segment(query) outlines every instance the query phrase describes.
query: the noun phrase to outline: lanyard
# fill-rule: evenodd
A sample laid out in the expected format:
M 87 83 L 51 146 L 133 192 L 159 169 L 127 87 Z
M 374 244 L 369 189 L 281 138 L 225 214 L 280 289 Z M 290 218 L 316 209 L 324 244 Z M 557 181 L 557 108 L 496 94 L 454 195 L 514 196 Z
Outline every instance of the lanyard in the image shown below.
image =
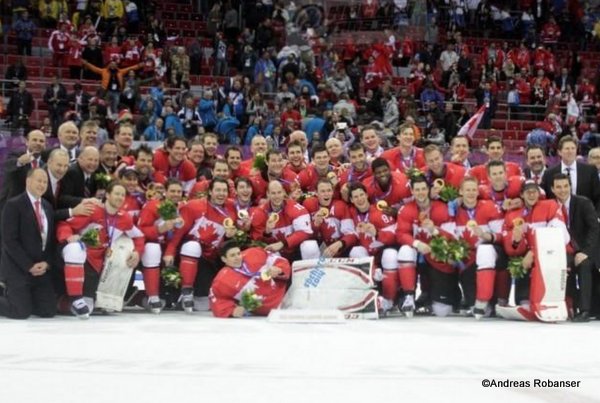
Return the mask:
M 414 147 L 411 147 L 411 150 L 408 157 L 403 157 L 405 156 L 401 153 L 400 152 L 401 162 L 400 160 L 401 166 L 402 166 L 404 171 L 413 167 L 416 151 Z
M 108 239 L 108 246 L 112 245 L 112 244 L 114 233 L 116 226 L 117 214 L 111 215 L 108 212 L 105 207 L 105 229 L 107 233 Z
M 234 271 L 251 278 L 256 277 L 260 275 L 260 272 L 251 272 L 245 262 L 242 262 L 242 265 L 238 268 L 233 268 Z
M 229 214 L 222 208 L 216 205 L 211 202 L 209 202 L 209 205 L 213 207 L 218 213 L 224 217 L 229 217 Z
M 182 166 L 183 162 L 180 162 L 176 168 L 173 168 L 169 167 L 169 178 L 174 178 L 179 179 L 181 166 Z

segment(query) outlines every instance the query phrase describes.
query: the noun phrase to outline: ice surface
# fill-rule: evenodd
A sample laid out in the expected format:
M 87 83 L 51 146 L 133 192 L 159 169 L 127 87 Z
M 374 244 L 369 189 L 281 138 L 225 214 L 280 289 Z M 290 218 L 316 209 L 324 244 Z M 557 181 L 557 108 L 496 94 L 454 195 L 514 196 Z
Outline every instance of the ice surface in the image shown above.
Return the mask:
M 159 317 L 141 311 L 105 316 L 93 316 L 88 322 L 69 317 L 20 321 L 0 319 L 0 402 L 63 402 L 94 403 L 141 402 L 145 403 L 180 402 L 315 402 L 437 402 L 504 402 L 600 402 L 600 354 L 598 345 L 600 322 L 551 324 L 514 322 L 492 319 L 477 322 L 471 318 L 389 318 L 377 321 L 352 321 L 339 325 L 273 324 L 262 318 L 216 319 L 203 312 L 189 316 L 179 312 L 163 312 Z M 570 389 L 512 388 L 482 388 L 481 381 L 485 379 L 522 380 L 545 379 L 582 381 L 579 388 Z

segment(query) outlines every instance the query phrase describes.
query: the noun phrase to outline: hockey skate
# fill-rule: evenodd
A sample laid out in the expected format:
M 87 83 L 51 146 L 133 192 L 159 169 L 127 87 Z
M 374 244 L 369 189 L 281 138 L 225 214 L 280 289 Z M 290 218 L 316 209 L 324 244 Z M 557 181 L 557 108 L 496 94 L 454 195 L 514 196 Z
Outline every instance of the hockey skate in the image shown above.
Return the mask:
M 71 306 L 71 312 L 78 318 L 83 320 L 88 319 L 89 319 L 90 315 L 90 310 L 87 304 L 83 298 L 79 298 L 79 299 L 73 301 L 72 305 Z
M 148 298 L 147 305 L 147 309 L 152 313 L 156 314 L 160 314 L 164 306 L 163 302 L 162 302 L 158 296 L 152 296 Z
M 180 299 L 183 310 L 187 313 L 192 313 L 193 311 L 194 304 L 193 295 L 193 289 L 191 288 L 183 288 L 181 294 Z
M 403 302 L 401 307 L 401 311 L 406 317 L 411 318 L 414 316 L 415 309 L 415 305 L 414 296 L 412 295 L 406 295 Z
M 484 317 L 490 317 L 491 315 L 491 308 L 489 304 L 489 303 L 481 301 L 476 301 L 472 311 L 474 316 L 476 320 L 480 320 Z

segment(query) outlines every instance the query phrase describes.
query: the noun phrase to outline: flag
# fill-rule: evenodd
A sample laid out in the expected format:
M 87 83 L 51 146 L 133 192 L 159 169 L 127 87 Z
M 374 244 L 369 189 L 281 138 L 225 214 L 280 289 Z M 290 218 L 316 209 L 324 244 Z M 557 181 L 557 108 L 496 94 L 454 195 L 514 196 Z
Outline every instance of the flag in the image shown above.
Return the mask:
M 486 109 L 486 105 L 484 103 L 479 109 L 459 130 L 456 136 L 466 136 L 470 138 L 468 139 L 473 139 L 475 132 L 477 129 L 484 114 Z

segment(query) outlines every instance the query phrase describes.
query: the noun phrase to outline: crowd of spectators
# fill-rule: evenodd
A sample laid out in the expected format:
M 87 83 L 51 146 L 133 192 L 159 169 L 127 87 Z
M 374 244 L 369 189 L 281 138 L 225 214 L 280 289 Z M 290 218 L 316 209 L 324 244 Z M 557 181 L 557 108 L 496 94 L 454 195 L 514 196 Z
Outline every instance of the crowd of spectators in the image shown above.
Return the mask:
M 61 122 L 72 119 L 79 123 L 93 116 L 110 135 L 120 115 L 134 115 L 137 139 L 161 141 L 170 134 L 191 138 L 207 131 L 217 132 L 221 143 L 250 144 L 253 134 L 264 134 L 274 145 L 286 145 L 290 132 L 311 125 L 308 137 L 326 140 L 338 120 L 352 128 L 373 121 L 383 122 L 382 140 L 394 138 L 390 134 L 409 117 L 424 129 L 421 141 L 447 145 L 470 114 L 481 105 L 489 106 L 480 127 L 490 129 L 499 105 L 508 105 L 509 119 L 548 121 L 551 114 L 560 124 L 539 126 L 554 139 L 567 132 L 581 138 L 597 113 L 598 82 L 594 76 L 585 74 L 581 54 L 595 38 L 598 14 L 592 3 L 545 1 L 388 1 L 366 0 L 349 4 L 323 2 L 325 7 L 293 1 L 201 1 L 194 5 L 206 23 L 205 36 L 193 38 L 170 37 L 155 2 L 100 0 L 69 2 L 64 0 L 14 1 L 11 31 L 16 36 L 18 54 L 32 55 L 32 40 L 40 26 L 49 30 L 47 65 L 68 68 L 69 84 L 64 85 L 55 77 L 43 96 L 53 136 Z M 5 76 L 15 91 L 7 106 L 7 117 L 14 127 L 26 127 L 35 104 L 28 102 L 27 89 L 16 83 L 27 78 L 27 70 L 20 61 L 8 67 Z M 372 32 L 365 43 L 350 39 L 343 33 L 358 28 Z M 469 33 L 498 39 L 488 41 L 482 50 L 464 39 Z M 98 80 L 100 87 L 94 94 L 83 92 L 78 80 Z M 197 83 L 192 80 L 200 74 L 221 78 Z M 566 50 L 559 45 L 572 38 L 582 39 Z M 569 57 L 557 57 L 559 50 Z

